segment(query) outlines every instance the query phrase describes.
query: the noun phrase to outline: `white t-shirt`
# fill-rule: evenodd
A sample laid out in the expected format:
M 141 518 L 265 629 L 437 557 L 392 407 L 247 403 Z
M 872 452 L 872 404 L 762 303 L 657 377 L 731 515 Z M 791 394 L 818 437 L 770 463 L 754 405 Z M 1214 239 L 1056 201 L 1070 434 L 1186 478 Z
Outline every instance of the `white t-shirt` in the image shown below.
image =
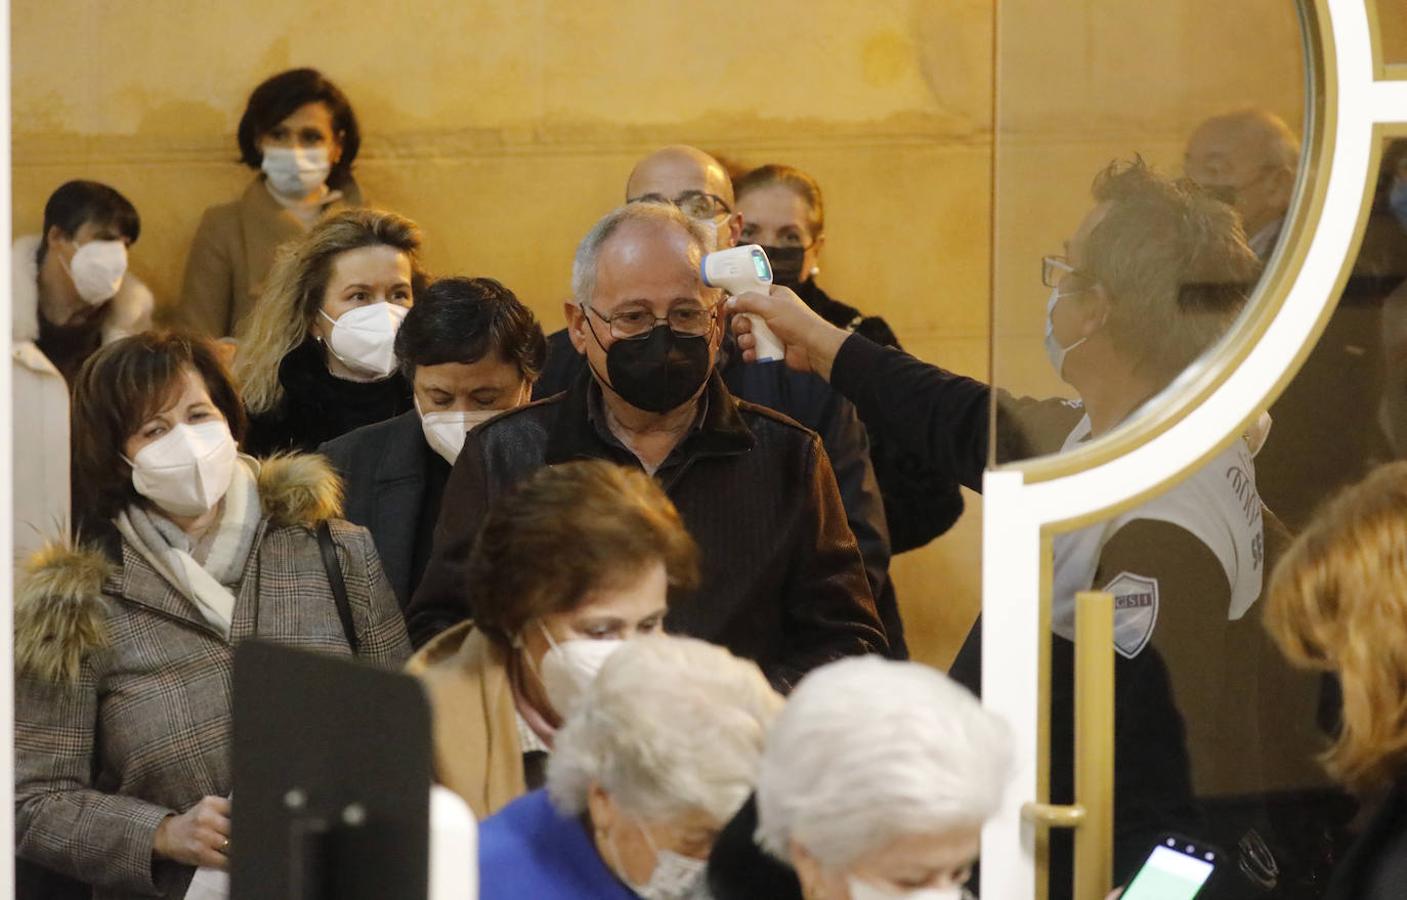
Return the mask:
M 1225 572 L 1231 595 L 1227 618 L 1239 620 L 1258 598 L 1262 588 L 1264 552 L 1262 506 L 1256 487 L 1252 455 L 1244 439 L 1238 439 L 1173 489 L 1111 519 L 1054 537 L 1052 628 L 1057 635 L 1074 640 L 1074 597 L 1077 591 L 1091 590 L 1103 548 L 1120 528 L 1135 520 L 1163 521 L 1192 533 L 1213 553 Z M 1157 581 L 1136 573 L 1123 572 L 1098 588 L 1115 594 L 1115 641 L 1117 652 L 1132 659 L 1151 641 L 1161 600 Z M 1090 437 L 1091 423 L 1086 415 L 1068 436 L 1063 449 L 1068 450 Z

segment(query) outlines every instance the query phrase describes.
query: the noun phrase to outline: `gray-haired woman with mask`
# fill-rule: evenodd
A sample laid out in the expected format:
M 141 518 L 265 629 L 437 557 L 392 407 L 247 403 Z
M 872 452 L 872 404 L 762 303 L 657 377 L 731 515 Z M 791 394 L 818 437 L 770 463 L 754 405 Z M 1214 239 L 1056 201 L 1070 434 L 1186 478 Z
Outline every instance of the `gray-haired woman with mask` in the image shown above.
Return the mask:
M 718 833 L 751 792 L 770 723 L 783 703 L 754 663 L 738 659 L 721 648 L 694 639 L 660 636 L 629 642 L 607 660 L 557 735 L 556 750 L 548 765 L 548 789 L 524 796 L 484 823 L 480 833 L 480 879 L 482 900 L 594 898 L 669 900 L 703 897 L 706 860 Z

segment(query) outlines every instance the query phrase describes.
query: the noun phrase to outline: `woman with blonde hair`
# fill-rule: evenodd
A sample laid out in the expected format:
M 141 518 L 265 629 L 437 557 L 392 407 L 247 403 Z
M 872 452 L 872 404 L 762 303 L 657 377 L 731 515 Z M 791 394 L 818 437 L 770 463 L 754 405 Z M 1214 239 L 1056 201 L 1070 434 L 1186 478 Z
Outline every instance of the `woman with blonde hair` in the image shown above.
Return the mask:
M 1343 690 L 1342 725 L 1337 739 L 1322 759 L 1330 774 L 1363 799 L 1378 799 L 1374 816 L 1336 871 L 1327 900 L 1399 898 L 1407 871 L 1407 461 L 1381 467 L 1324 507 L 1276 566 L 1268 589 L 1267 627 L 1292 664 L 1336 674 Z
M 241 341 L 234 369 L 251 417 L 246 449 L 256 455 L 286 450 L 308 451 L 353 429 L 394 417 L 412 408 L 410 390 L 397 365 L 393 345 L 401 320 L 427 280 L 418 258 L 422 240 L 417 226 L 407 218 L 385 211 L 354 208 L 326 218 L 302 238 L 282 248 Z

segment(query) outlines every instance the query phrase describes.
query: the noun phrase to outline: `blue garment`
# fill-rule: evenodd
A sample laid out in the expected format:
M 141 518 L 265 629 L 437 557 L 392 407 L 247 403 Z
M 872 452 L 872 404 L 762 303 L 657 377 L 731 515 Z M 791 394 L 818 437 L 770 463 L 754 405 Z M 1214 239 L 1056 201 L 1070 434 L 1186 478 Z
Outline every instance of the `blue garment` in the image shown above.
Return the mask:
M 483 822 L 479 832 L 479 900 L 576 900 L 639 900 L 604 864 L 584 823 L 576 817 L 563 817 L 551 805 L 545 790 L 537 790 L 517 799 Z

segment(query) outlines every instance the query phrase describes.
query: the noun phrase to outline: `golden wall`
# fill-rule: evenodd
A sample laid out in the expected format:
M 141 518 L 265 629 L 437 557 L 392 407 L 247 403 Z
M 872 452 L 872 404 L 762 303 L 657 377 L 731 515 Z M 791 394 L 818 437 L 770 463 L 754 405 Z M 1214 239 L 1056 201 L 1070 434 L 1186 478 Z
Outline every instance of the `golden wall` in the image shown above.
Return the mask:
M 424 226 L 432 271 L 496 276 L 518 292 L 552 329 L 559 326 L 574 244 L 594 219 L 620 200 L 631 162 L 664 142 L 688 142 L 748 164 L 791 162 L 817 175 L 827 193 L 829 239 L 820 282 L 836 296 L 888 319 L 908 349 L 923 358 L 985 378 L 992 280 L 992 112 L 994 4 L 989 0 L 778 0 L 734 6 L 615 0 L 604 4 L 553 2 L 324 3 L 253 0 L 239 4 L 115 0 L 16 0 L 12 5 L 15 233 L 37 230 L 45 196 L 64 179 L 83 177 L 110 182 L 137 203 L 145 225 L 132 264 L 165 304 L 175 304 L 186 248 L 203 208 L 233 198 L 251 175 L 237 164 L 233 134 L 246 94 L 260 79 L 284 68 L 311 64 L 326 71 L 353 99 L 366 136 L 357 174 L 371 202 L 406 213 Z M 1293 26 L 1283 0 L 1194 0 L 1157 4 L 1104 0 L 1060 3 L 1014 0 L 1003 5 L 1000 185 L 996 280 L 1003 290 L 998 322 L 1021 353 L 998 348 L 998 361 L 1045 390 L 1038 347 L 1042 300 L 1037 258 L 1078 221 L 1095 168 L 1136 148 L 1175 170 L 1184 134 L 1203 116 L 1251 101 L 1267 104 L 1297 124 L 1302 102 Z M 979 510 L 970 496 L 968 514 L 951 535 L 895 561 L 894 571 L 917 657 L 945 664 L 978 607 Z

